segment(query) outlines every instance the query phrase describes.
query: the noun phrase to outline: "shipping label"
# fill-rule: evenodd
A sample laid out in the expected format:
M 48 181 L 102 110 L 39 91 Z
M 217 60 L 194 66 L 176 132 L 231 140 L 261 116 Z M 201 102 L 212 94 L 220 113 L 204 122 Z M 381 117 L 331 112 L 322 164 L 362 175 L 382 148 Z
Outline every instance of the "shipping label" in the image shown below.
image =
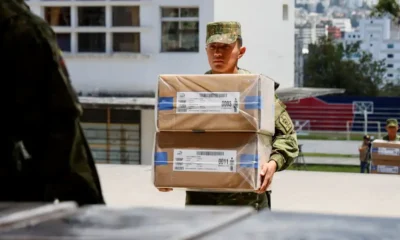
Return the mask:
M 175 149 L 173 155 L 173 170 L 176 171 L 208 172 L 236 172 L 237 155 L 237 151 L 233 150 L 214 150 L 196 149 L 192 150 L 186 149 Z
M 377 168 L 377 172 L 383 173 L 387 173 L 398 174 L 399 172 L 399 167 L 397 166 L 390 166 L 378 165 Z
M 382 155 L 393 156 L 400 156 L 400 148 L 387 148 L 379 147 L 378 150 L 378 154 Z
M 240 92 L 177 92 L 177 96 L 176 113 L 183 114 L 239 114 L 239 108 Z

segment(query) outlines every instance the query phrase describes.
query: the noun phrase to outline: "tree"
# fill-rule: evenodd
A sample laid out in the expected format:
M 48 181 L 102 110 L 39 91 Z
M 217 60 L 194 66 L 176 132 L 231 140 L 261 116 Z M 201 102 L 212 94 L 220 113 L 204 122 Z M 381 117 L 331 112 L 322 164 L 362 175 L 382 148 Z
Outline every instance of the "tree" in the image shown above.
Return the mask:
M 376 17 L 381 17 L 385 15 L 390 15 L 393 19 L 398 20 L 400 17 L 400 8 L 399 4 L 397 0 L 379 0 L 379 1 L 373 8 L 371 14 L 371 16 Z
M 305 87 L 338 88 L 346 89 L 345 95 L 362 96 L 378 96 L 383 83 L 384 75 L 386 71 L 384 60 L 380 61 L 375 61 L 370 53 L 363 52 L 360 48 L 360 42 L 353 44 L 345 45 L 341 43 L 339 45 L 329 38 L 321 37 L 316 44 L 309 45 L 309 53 L 306 61 L 304 65 Z

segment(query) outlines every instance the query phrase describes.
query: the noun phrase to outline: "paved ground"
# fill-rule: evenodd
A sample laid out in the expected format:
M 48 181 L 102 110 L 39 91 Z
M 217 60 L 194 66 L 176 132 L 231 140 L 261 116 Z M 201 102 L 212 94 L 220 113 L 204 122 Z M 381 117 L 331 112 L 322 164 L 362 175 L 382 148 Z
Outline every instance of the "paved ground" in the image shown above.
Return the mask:
M 360 164 L 360 162 L 358 158 L 336 158 L 318 157 L 311 157 L 307 156 L 303 158 L 305 158 L 305 162 L 308 164 L 319 164 L 338 165 L 348 165 L 359 166 Z
M 343 173 L 327 173 L 313 172 L 287 171 L 276 174 L 274 180 L 272 200 L 273 210 L 342 214 L 376 216 L 395 216 L 400 217 L 400 210 L 399 206 L 400 200 L 400 175 L 375 175 Z M 129 206 L 153 206 L 171 208 L 184 208 L 184 190 L 178 190 L 168 193 L 162 193 L 157 191 L 152 184 L 150 166 L 115 165 L 97 164 L 100 175 L 104 192 L 108 205 L 124 207 Z

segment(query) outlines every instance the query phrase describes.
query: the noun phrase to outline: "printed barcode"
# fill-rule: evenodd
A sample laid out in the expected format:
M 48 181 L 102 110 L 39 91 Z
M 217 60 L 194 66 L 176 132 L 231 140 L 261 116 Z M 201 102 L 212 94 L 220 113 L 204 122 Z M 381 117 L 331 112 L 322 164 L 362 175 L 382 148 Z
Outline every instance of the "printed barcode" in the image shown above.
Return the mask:
M 227 97 L 227 94 L 225 93 L 221 94 L 211 93 L 200 93 L 200 96 L 206 98 L 222 98 Z
M 197 155 L 213 156 L 224 156 L 224 152 L 220 152 L 204 151 L 197 151 L 196 154 Z
M 180 112 L 187 112 L 187 109 L 185 108 L 178 108 L 177 111 Z
M 175 170 L 184 170 L 184 167 L 175 167 Z

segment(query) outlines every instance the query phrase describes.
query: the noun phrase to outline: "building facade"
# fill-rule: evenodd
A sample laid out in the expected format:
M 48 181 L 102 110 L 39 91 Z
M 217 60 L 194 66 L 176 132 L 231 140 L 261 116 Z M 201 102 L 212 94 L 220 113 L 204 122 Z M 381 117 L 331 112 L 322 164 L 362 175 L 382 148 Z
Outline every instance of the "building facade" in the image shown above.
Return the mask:
M 242 26 L 243 42 L 247 49 L 246 55 L 240 60 L 239 66 L 254 72 L 264 73 L 279 82 L 282 87 L 294 87 L 294 2 L 289 0 L 277 0 L 273 1 L 253 0 L 248 4 L 238 0 L 97 0 L 90 1 L 77 0 L 28 0 L 31 10 L 48 21 L 56 33 L 59 45 L 63 52 L 75 89 L 83 96 L 153 95 L 156 88 L 158 74 L 201 74 L 209 69 L 205 48 L 206 32 L 206 23 L 214 21 L 240 21 Z M 129 109 L 119 109 L 112 106 L 95 107 L 90 105 L 86 106 L 84 120 L 86 122 L 85 131 L 90 141 L 97 160 L 109 162 L 118 161 L 133 163 L 149 164 L 152 158 L 153 139 L 155 130 L 154 109 L 144 109 L 138 105 L 133 104 Z
M 392 33 L 393 29 L 391 27 L 391 20 L 386 18 L 382 19 L 377 19 L 364 19 L 360 20 L 360 25 L 358 31 L 346 33 L 344 37 L 344 42 L 350 43 L 360 41 L 362 42 L 361 49 L 365 51 L 370 52 L 376 60 L 385 59 L 386 67 L 387 68 L 386 77 L 389 80 L 395 81 L 400 80 L 400 39 L 397 35 Z

